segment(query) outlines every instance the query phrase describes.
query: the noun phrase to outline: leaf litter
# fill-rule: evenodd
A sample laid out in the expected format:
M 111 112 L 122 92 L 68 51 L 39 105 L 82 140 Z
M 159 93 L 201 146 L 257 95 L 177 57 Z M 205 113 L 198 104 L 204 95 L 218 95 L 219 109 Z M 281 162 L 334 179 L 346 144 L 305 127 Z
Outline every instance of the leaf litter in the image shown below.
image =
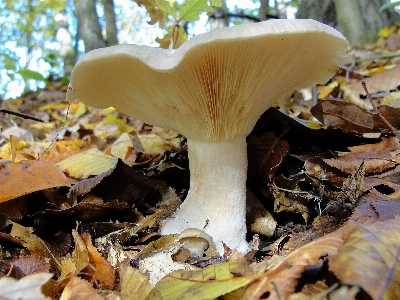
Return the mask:
M 185 197 L 189 187 L 188 157 L 184 137 L 170 131 L 152 127 L 112 109 L 96 110 L 80 104 L 71 104 L 67 118 L 68 103 L 64 103 L 66 84 L 54 80 L 43 91 L 27 93 L 18 99 L 4 102 L 5 107 L 44 120 L 44 124 L 10 115 L 0 120 L 0 287 L 0 298 L 25 299 L 29 295 L 42 299 L 48 298 L 63 299 L 215 299 L 393 299 L 400 295 L 400 239 L 398 235 L 400 223 L 400 177 L 399 142 L 393 132 L 372 107 L 359 81 L 364 80 L 383 118 L 396 128 L 400 127 L 398 86 L 400 75 L 396 56 L 385 57 L 386 51 L 397 51 L 400 45 L 396 30 L 383 31 L 379 40 L 363 49 L 352 49 L 340 71 L 326 86 L 316 86 L 318 102 L 313 104 L 307 94 L 312 94 L 312 90 L 295 93 L 287 106 L 290 117 L 273 108 L 265 112 L 248 137 L 247 226 L 251 250 L 244 256 L 227 247 L 221 257 L 208 252 L 202 257 L 194 257 L 172 236 L 160 237 L 158 231 L 161 222 L 173 213 Z

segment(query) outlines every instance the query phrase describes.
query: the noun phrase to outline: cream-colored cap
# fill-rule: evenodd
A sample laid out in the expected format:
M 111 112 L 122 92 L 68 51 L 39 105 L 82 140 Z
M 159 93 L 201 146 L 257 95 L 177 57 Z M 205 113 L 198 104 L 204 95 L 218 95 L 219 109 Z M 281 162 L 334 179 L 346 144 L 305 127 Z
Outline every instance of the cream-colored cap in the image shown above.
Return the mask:
M 273 20 L 258 23 L 242 25 L 217 30 L 197 36 L 186 42 L 179 49 L 163 49 L 134 45 L 122 45 L 94 50 L 84 55 L 73 69 L 70 86 L 67 96 L 68 101 L 77 100 L 98 108 L 114 107 L 118 110 L 150 124 L 175 130 L 193 140 L 210 141 L 229 140 L 237 136 L 246 136 L 252 129 L 259 116 L 267 109 L 283 97 L 288 95 L 296 89 L 312 86 L 317 83 L 325 83 L 335 74 L 348 47 L 346 39 L 335 29 L 313 20 Z

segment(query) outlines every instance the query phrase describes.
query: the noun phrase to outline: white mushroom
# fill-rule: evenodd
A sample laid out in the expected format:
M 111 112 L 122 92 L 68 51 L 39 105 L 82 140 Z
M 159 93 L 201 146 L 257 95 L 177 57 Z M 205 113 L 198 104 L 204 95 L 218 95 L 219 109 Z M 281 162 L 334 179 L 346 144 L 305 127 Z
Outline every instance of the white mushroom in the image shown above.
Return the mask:
M 182 244 L 184 249 L 188 249 L 191 253 L 191 257 L 202 257 L 206 249 L 211 248 L 215 250 L 217 249 L 211 237 L 203 231 L 195 228 L 188 228 L 181 233 L 178 238 L 178 241 Z
M 246 152 L 246 138 L 262 113 L 275 103 L 287 98 L 294 90 L 311 86 L 317 83 L 326 83 L 335 73 L 348 46 L 346 39 L 337 30 L 313 20 L 275 20 L 221 29 L 192 38 L 177 49 L 161 49 L 135 45 L 121 45 L 92 51 L 83 56 L 73 69 L 67 101 L 77 100 L 99 108 L 114 107 L 120 111 L 150 124 L 175 130 L 187 136 L 190 167 L 190 189 L 186 199 L 173 216 L 166 221 L 162 229 L 162 234 L 179 233 L 188 228 L 197 228 L 203 230 L 213 238 L 219 252 L 223 254 L 222 241 L 231 248 L 243 252 L 247 251 L 245 216 L 247 159 Z

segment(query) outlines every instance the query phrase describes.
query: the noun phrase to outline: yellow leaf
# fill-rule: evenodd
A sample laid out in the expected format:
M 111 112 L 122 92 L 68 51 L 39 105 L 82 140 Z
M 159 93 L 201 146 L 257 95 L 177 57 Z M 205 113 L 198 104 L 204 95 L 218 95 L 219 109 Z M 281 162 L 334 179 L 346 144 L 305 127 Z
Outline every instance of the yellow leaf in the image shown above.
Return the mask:
M 257 277 L 250 272 L 246 262 L 236 261 L 223 263 L 209 266 L 203 269 L 191 271 L 179 270 L 171 273 L 159 281 L 156 286 L 156 296 L 164 300 L 171 299 L 178 299 L 183 300 L 188 299 L 213 299 L 236 290 L 246 285 L 252 281 Z
M 77 102 L 79 103 L 72 103 L 70 104 L 69 113 L 69 118 L 78 118 L 84 114 L 87 110 L 85 105 L 81 102 Z
M 173 150 L 175 149 L 175 145 L 171 142 L 166 140 L 155 134 L 146 134 L 144 135 L 139 135 L 139 138 L 144 150 L 144 152 L 149 153 L 159 153 L 163 152 L 167 150 Z
M 106 154 L 96 148 L 93 148 L 86 151 L 72 156 L 64 160 L 57 164 L 60 169 L 68 173 L 71 177 L 78 178 L 86 178 L 92 175 L 98 175 L 114 167 L 117 163 L 118 159 L 115 157 Z
M 121 298 L 125 300 L 145 300 L 156 299 L 154 295 L 154 288 L 150 284 L 147 279 L 139 270 L 132 267 L 128 265 L 124 265 L 120 264 L 120 272 Z
M 109 125 L 116 125 L 118 126 L 118 130 L 122 132 L 126 132 L 128 133 L 134 130 L 134 127 L 131 126 L 126 123 L 122 119 L 118 118 L 111 114 L 112 115 L 107 115 L 106 119 L 103 123 L 102 125 L 104 126 Z
M 132 141 L 129 136 L 127 132 L 121 134 L 119 138 L 115 141 L 111 147 L 111 154 L 116 157 L 121 159 L 125 159 L 127 155 L 129 148 L 133 148 L 133 144 Z
M 334 81 L 329 84 L 324 86 L 319 86 L 318 89 L 319 94 L 318 95 L 318 99 L 325 99 L 334 89 L 335 88 L 339 85 L 338 81 Z
M 381 37 L 386 38 L 390 36 L 390 34 L 394 32 L 395 30 L 396 32 L 396 26 L 391 26 L 393 27 L 386 27 L 381 29 L 378 33 L 379 37 Z
M 16 158 L 17 151 L 19 143 L 18 138 L 16 136 L 12 135 L 10 135 L 10 140 L 11 156 L 11 161 L 14 162 Z
M 65 103 L 54 103 L 50 104 L 44 105 L 39 108 L 40 111 L 49 110 L 53 110 L 51 111 L 55 110 L 60 109 L 65 109 L 69 106 Z
M 160 38 L 156 38 L 156 42 L 160 44 L 160 48 L 168 49 L 169 48 L 173 48 L 173 49 L 177 48 L 181 45 L 186 41 L 187 41 L 188 37 L 183 27 L 178 25 L 172 25 L 167 28 L 167 33 L 161 40 Z

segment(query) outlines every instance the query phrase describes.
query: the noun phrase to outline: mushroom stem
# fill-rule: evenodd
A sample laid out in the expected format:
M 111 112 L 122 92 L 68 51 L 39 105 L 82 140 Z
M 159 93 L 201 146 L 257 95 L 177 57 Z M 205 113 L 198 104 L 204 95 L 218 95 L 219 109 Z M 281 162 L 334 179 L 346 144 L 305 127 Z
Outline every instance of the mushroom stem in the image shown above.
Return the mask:
M 204 231 L 212 237 L 220 254 L 224 253 L 222 242 L 232 249 L 236 249 L 243 253 L 247 251 L 248 245 L 245 239 L 246 231 L 245 217 L 246 211 L 246 191 L 247 157 L 246 141 L 244 135 L 231 140 L 215 142 L 207 142 L 188 139 L 188 151 L 190 167 L 190 188 L 186 199 L 172 217 L 166 220 L 161 232 L 163 235 L 175 233 L 179 233 L 188 228 L 196 228 Z

